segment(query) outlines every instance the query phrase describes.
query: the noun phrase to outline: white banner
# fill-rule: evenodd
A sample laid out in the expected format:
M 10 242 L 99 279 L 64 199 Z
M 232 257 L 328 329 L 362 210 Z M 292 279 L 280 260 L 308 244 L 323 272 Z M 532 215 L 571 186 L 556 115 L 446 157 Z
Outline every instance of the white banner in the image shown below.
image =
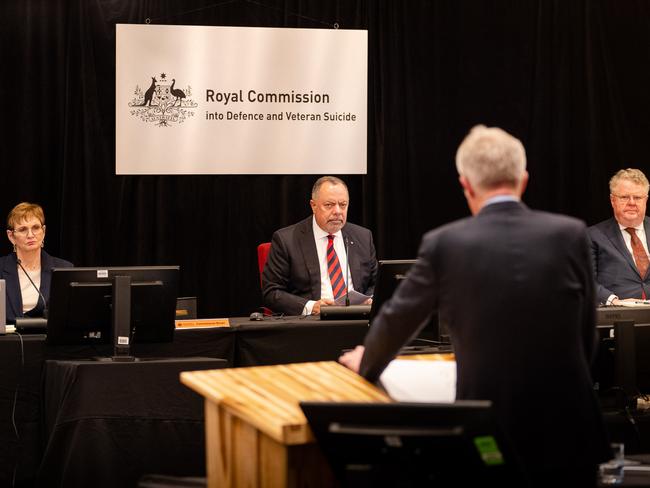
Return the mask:
M 116 36 L 116 174 L 365 174 L 367 165 L 367 30 L 349 30 L 148 25 L 117 24 Z

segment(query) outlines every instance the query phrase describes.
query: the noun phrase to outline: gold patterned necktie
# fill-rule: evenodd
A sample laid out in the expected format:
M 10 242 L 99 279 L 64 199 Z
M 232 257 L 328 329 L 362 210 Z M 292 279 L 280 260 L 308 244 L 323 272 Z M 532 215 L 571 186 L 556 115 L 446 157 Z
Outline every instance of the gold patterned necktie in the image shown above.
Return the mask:
M 636 233 L 636 229 L 629 227 L 624 230 L 629 233 L 631 237 L 631 245 L 632 247 L 634 260 L 637 268 L 642 278 L 645 278 L 646 273 L 650 264 L 650 261 L 642 244 L 639 238 Z

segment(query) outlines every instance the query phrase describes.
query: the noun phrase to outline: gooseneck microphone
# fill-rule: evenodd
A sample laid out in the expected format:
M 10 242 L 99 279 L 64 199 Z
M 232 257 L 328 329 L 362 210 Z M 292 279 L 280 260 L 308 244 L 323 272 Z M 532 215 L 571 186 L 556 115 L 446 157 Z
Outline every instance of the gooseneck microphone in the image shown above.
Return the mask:
M 349 295 L 350 279 L 350 275 L 349 271 L 350 267 L 349 262 L 349 244 L 347 234 L 344 238 L 346 257 L 346 288 L 345 307 L 350 305 Z
M 44 305 L 43 316 L 45 318 L 47 318 L 47 303 L 44 296 L 43 295 L 40 290 L 35 284 L 23 266 L 20 259 L 18 257 L 17 259 L 17 263 L 18 265 L 23 271 L 32 285 L 36 290 L 43 301 Z

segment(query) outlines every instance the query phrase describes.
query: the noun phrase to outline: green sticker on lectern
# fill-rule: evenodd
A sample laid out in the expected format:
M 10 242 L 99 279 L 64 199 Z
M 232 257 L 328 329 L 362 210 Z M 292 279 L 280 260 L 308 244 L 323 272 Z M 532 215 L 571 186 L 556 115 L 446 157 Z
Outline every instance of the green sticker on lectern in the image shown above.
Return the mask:
M 474 438 L 474 443 L 485 465 L 492 466 L 504 464 L 503 456 L 494 437 L 492 436 L 482 436 Z

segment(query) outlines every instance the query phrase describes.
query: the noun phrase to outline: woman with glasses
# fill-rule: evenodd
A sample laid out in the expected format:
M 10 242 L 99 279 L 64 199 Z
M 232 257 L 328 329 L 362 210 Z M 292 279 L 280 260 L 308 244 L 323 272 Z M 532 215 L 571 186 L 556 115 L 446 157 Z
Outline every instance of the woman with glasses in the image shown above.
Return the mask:
M 6 283 L 6 316 L 8 323 L 14 323 L 16 318 L 29 317 L 42 317 L 47 309 L 52 267 L 73 267 L 70 262 L 51 256 L 43 249 L 46 229 L 44 212 L 41 206 L 32 203 L 24 202 L 17 205 L 12 209 L 7 218 L 7 234 L 10 241 L 13 245 L 13 252 L 0 258 L 0 279 L 4 279 Z

